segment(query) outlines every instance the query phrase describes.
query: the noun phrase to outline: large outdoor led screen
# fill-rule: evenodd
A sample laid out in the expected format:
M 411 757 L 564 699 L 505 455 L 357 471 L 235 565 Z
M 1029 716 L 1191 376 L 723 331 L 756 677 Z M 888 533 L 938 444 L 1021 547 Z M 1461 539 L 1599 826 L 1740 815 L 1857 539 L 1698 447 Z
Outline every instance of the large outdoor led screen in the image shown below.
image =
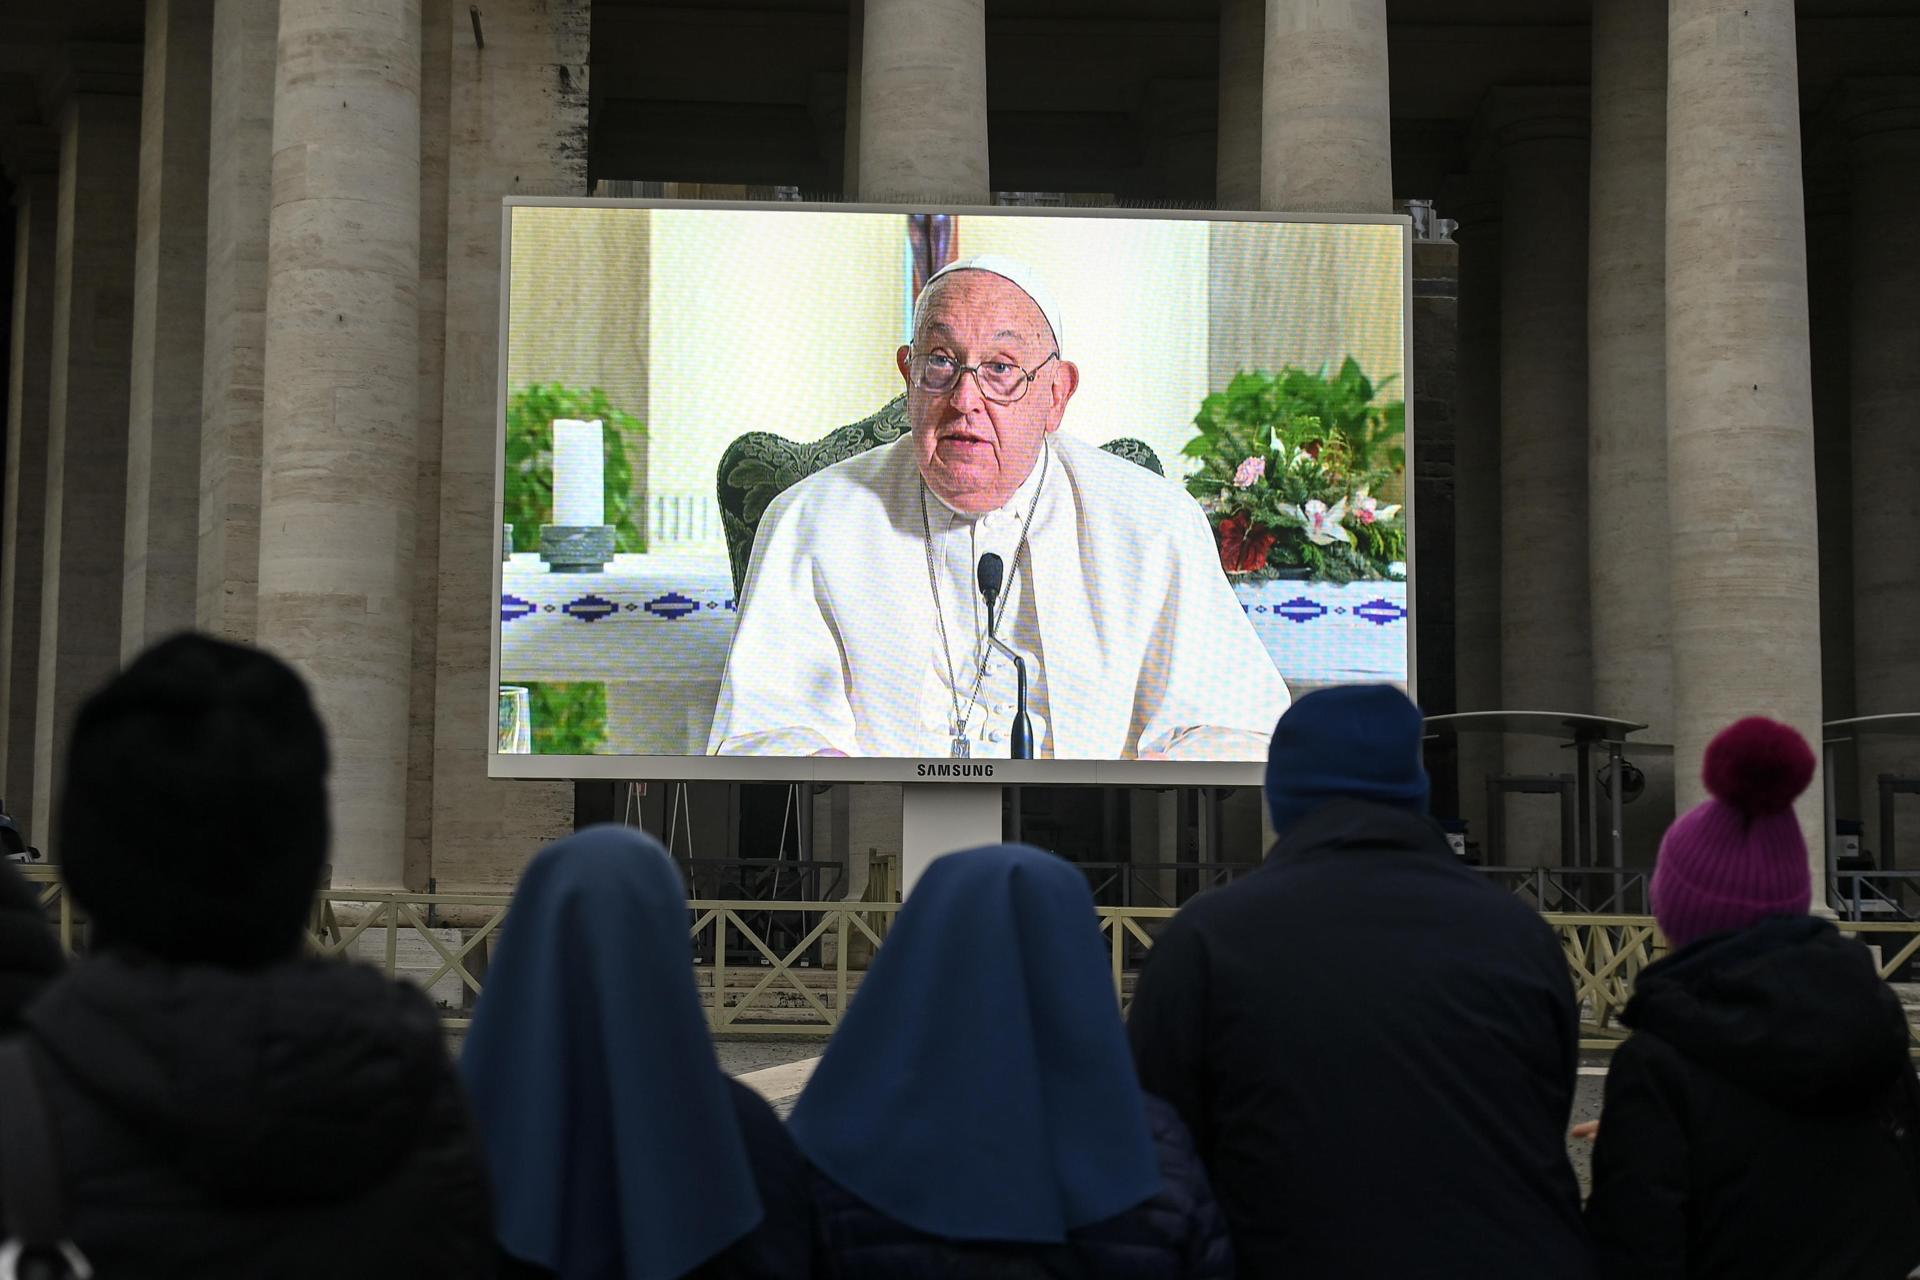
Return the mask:
M 1256 780 L 1274 721 L 1293 697 L 1338 682 L 1408 682 L 1411 639 L 1408 376 L 1409 228 L 1400 217 L 1321 221 L 1143 211 L 515 201 L 505 208 L 494 775 L 1171 782 Z

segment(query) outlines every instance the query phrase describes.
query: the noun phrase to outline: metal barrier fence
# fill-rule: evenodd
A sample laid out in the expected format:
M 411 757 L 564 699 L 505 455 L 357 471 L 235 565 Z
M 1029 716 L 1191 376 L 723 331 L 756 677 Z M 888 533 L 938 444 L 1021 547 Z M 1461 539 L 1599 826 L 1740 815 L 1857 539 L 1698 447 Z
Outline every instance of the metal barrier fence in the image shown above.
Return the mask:
M 1480 874 L 1510 890 L 1540 912 L 1571 914 L 1621 914 L 1644 915 L 1649 913 L 1648 891 L 1649 873 L 1643 870 L 1607 868 L 1542 866 L 1530 867 L 1499 867 L 1475 867 Z
M 1258 868 L 1260 863 L 1177 861 L 1148 863 L 1120 862 L 1079 862 L 1074 864 L 1084 873 L 1097 903 L 1107 906 L 1177 908 L 1201 892 L 1221 887 Z
M 780 934 L 769 937 L 767 902 L 695 899 L 688 902 L 689 959 L 710 1025 L 718 1033 L 763 1036 L 821 1036 L 833 1030 L 856 990 L 867 962 L 883 941 L 900 904 L 856 901 L 779 903 Z M 457 980 L 458 1001 L 440 1000 L 447 1027 L 463 1030 L 484 983 L 487 957 L 511 906 L 508 895 L 412 893 L 341 889 L 318 894 L 310 930 L 311 946 L 321 956 L 354 956 L 432 991 L 448 979 Z M 1543 917 L 1560 942 L 1581 1012 L 1581 1047 L 1609 1051 L 1627 1034 L 1618 1023 L 1639 972 L 1666 950 L 1651 916 L 1547 913 Z M 1130 1002 L 1135 979 L 1160 927 L 1176 913 L 1165 907 L 1096 907 L 1100 932 L 1106 940 L 1115 994 L 1123 1010 Z M 1920 921 L 1843 922 L 1843 927 L 1880 949 L 1880 973 L 1890 979 L 1920 957 Z M 81 929 L 73 905 L 51 868 L 29 868 L 68 953 L 74 952 Z M 411 969 L 400 962 L 407 935 L 419 940 L 409 950 L 426 958 Z M 1920 1031 L 1913 1052 L 1920 1058 Z
M 1829 903 L 1841 919 L 1848 921 L 1886 920 L 1912 922 L 1920 919 L 1920 871 L 1843 871 L 1835 873 Z

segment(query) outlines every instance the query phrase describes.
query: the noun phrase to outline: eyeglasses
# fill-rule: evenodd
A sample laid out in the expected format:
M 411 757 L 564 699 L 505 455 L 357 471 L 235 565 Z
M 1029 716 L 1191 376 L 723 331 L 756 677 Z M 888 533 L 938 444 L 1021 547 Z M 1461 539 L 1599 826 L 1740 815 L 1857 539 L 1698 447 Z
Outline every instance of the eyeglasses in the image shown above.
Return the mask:
M 914 353 L 910 358 L 909 365 L 915 389 L 938 395 L 947 394 L 957 387 L 962 376 L 971 372 L 982 395 L 994 403 L 1011 404 L 1022 399 L 1045 366 L 1060 357 L 1056 350 L 1031 371 L 1011 362 L 989 360 L 977 365 L 963 365 L 946 353 Z

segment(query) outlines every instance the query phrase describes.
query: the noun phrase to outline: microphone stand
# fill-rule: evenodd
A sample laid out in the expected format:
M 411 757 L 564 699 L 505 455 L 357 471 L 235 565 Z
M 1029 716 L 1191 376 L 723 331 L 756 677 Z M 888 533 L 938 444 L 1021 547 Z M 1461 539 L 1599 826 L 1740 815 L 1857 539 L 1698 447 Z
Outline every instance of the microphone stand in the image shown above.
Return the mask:
M 1016 673 L 1016 710 L 1010 729 L 1010 759 L 1032 759 L 1034 750 L 1032 726 L 1028 710 L 1028 687 L 1026 665 L 1022 656 L 1011 647 L 997 639 L 997 619 L 993 600 L 988 598 L 988 644 L 1012 660 Z

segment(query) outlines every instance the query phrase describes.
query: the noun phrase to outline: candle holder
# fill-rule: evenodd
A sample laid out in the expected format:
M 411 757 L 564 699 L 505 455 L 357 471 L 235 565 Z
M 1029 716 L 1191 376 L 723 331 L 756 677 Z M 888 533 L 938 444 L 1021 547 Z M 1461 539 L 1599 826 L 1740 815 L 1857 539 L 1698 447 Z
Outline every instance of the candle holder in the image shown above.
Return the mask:
M 598 573 L 613 560 L 615 548 L 615 531 L 612 525 L 596 526 L 541 525 L 539 556 L 553 573 Z

